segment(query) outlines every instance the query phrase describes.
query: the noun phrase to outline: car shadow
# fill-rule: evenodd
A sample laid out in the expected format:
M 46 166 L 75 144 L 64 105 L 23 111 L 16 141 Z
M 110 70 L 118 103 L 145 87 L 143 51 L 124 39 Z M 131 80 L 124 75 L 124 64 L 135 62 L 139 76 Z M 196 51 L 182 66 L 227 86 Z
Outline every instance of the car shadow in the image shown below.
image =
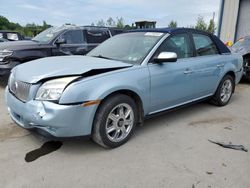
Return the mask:
M 167 111 L 155 116 L 151 117 L 148 119 L 146 119 L 143 125 L 144 126 L 138 126 L 135 134 L 137 135 L 135 136 L 141 136 L 145 133 L 144 132 L 154 131 L 154 129 L 157 129 L 162 127 L 163 126 L 170 126 L 174 125 L 176 120 L 178 119 L 182 119 L 184 120 L 189 118 L 190 117 L 194 116 L 194 114 L 198 114 L 202 112 L 207 111 L 214 109 L 214 106 L 210 105 L 207 101 L 203 101 L 203 102 L 192 104 L 171 110 L 172 111 Z
M 103 151 L 107 150 L 106 149 L 99 146 L 92 141 L 90 136 L 73 137 L 69 138 L 57 138 L 47 134 L 38 130 L 30 130 L 30 137 L 32 141 L 36 143 L 38 148 L 44 144 L 50 142 L 57 141 L 55 142 L 60 142 L 62 143 L 62 147 L 60 149 L 61 152 L 66 153 L 80 154 L 82 155 L 85 153 L 93 153 Z
M 153 132 L 161 128 L 164 126 L 174 125 L 176 120 L 177 119 L 181 119 L 181 118 L 185 119 L 186 117 L 191 116 L 197 113 L 201 112 L 205 110 L 212 110 L 214 107 L 210 105 L 206 102 L 200 102 L 202 103 L 195 104 L 185 107 L 170 111 L 163 114 L 146 119 L 143 126 L 137 126 L 134 132 L 134 134 L 131 138 L 129 142 L 132 143 L 139 137 L 149 132 Z M 60 139 L 63 143 L 63 145 L 61 149 L 61 152 L 68 153 L 76 155 L 81 155 L 102 152 L 107 152 L 108 150 L 96 144 L 92 141 L 90 137 L 80 137 L 78 138 Z M 115 150 L 119 150 L 123 148 L 124 147 L 120 147 L 115 149 Z M 126 147 L 127 143 L 123 146 Z

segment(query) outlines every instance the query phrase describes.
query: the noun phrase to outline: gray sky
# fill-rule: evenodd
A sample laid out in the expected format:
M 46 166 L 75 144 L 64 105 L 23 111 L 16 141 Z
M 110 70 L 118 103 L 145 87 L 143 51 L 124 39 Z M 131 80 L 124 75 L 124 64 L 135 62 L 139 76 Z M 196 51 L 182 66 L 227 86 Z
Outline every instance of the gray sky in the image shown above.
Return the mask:
M 204 17 L 207 22 L 212 16 L 214 11 L 216 14 L 216 22 L 218 19 L 218 15 L 220 3 L 220 0 L 141 0 L 66 0 L 10 0 L 4 1 L 2 0 L 0 8 L 0 15 L 7 17 L 10 21 L 17 22 L 23 25 L 30 23 L 42 24 L 43 20 L 52 25 L 61 25 L 65 23 L 71 23 L 79 25 L 88 25 L 101 19 L 107 20 L 110 17 L 116 18 L 117 17 L 123 17 L 126 24 L 131 24 L 136 21 L 143 20 L 157 21 L 157 27 L 166 27 L 171 20 L 175 20 L 178 22 L 178 26 L 184 27 L 186 26 L 195 25 L 197 17 L 200 15 Z

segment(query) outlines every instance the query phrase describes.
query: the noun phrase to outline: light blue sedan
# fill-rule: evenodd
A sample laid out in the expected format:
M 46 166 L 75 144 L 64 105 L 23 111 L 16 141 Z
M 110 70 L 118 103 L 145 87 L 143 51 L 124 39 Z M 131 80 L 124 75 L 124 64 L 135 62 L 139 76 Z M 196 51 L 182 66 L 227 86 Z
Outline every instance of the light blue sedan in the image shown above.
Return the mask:
M 100 145 L 109 148 L 113 148 L 124 144 L 130 137 L 136 125 L 143 123 L 144 117 L 197 101 L 208 99 L 215 105 L 222 106 L 228 104 L 233 93 L 236 85 L 241 79 L 243 70 L 242 65 L 243 61 L 241 56 L 231 54 L 227 47 L 215 36 L 204 32 L 191 29 L 178 28 L 180 29 L 163 29 L 137 30 L 118 35 L 106 41 L 85 56 L 69 56 L 51 57 L 28 62 L 14 68 L 10 76 L 8 85 L 6 89 L 6 100 L 10 116 L 17 124 L 26 129 L 37 129 L 42 130 L 56 137 L 67 137 L 91 135 L 93 140 Z

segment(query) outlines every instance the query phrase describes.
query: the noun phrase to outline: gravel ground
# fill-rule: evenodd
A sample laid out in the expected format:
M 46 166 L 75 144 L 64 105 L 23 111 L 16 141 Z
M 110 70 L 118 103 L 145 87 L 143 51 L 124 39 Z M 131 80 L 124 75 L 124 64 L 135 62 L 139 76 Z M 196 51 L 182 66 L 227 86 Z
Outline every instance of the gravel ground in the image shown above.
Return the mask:
M 237 86 L 236 91 L 229 105 L 220 108 L 212 106 L 206 103 L 200 103 L 147 120 L 143 127 L 138 127 L 130 141 L 121 147 L 111 150 L 102 149 L 87 138 L 64 140 L 60 149 L 43 156 L 32 162 L 26 162 L 25 157 L 27 153 L 40 147 L 46 142 L 50 140 L 35 133 L 24 130 L 15 125 L 9 118 L 4 101 L 4 88 L 6 84 L 6 78 L 0 78 L 0 167 L 1 171 L 0 182 L 0 187 L 6 188 L 21 187 L 74 187 L 131 188 L 135 187 L 152 188 L 164 187 L 177 188 L 207 188 L 211 187 L 222 188 L 241 188 L 250 187 L 250 157 L 248 152 L 227 149 L 208 142 L 208 139 L 218 141 L 231 142 L 235 144 L 241 144 L 250 150 L 250 117 L 248 113 L 250 109 L 250 84 L 244 83 Z

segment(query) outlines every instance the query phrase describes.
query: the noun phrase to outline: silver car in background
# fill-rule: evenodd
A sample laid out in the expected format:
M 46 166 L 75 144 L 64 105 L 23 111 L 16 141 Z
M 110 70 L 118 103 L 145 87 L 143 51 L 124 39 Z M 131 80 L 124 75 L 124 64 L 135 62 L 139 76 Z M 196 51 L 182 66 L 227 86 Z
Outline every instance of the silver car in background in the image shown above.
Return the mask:
M 243 78 L 249 81 L 250 81 L 250 36 L 248 36 L 240 39 L 231 47 L 231 51 L 235 53 L 237 53 L 243 56 L 243 68 L 244 66 Z

